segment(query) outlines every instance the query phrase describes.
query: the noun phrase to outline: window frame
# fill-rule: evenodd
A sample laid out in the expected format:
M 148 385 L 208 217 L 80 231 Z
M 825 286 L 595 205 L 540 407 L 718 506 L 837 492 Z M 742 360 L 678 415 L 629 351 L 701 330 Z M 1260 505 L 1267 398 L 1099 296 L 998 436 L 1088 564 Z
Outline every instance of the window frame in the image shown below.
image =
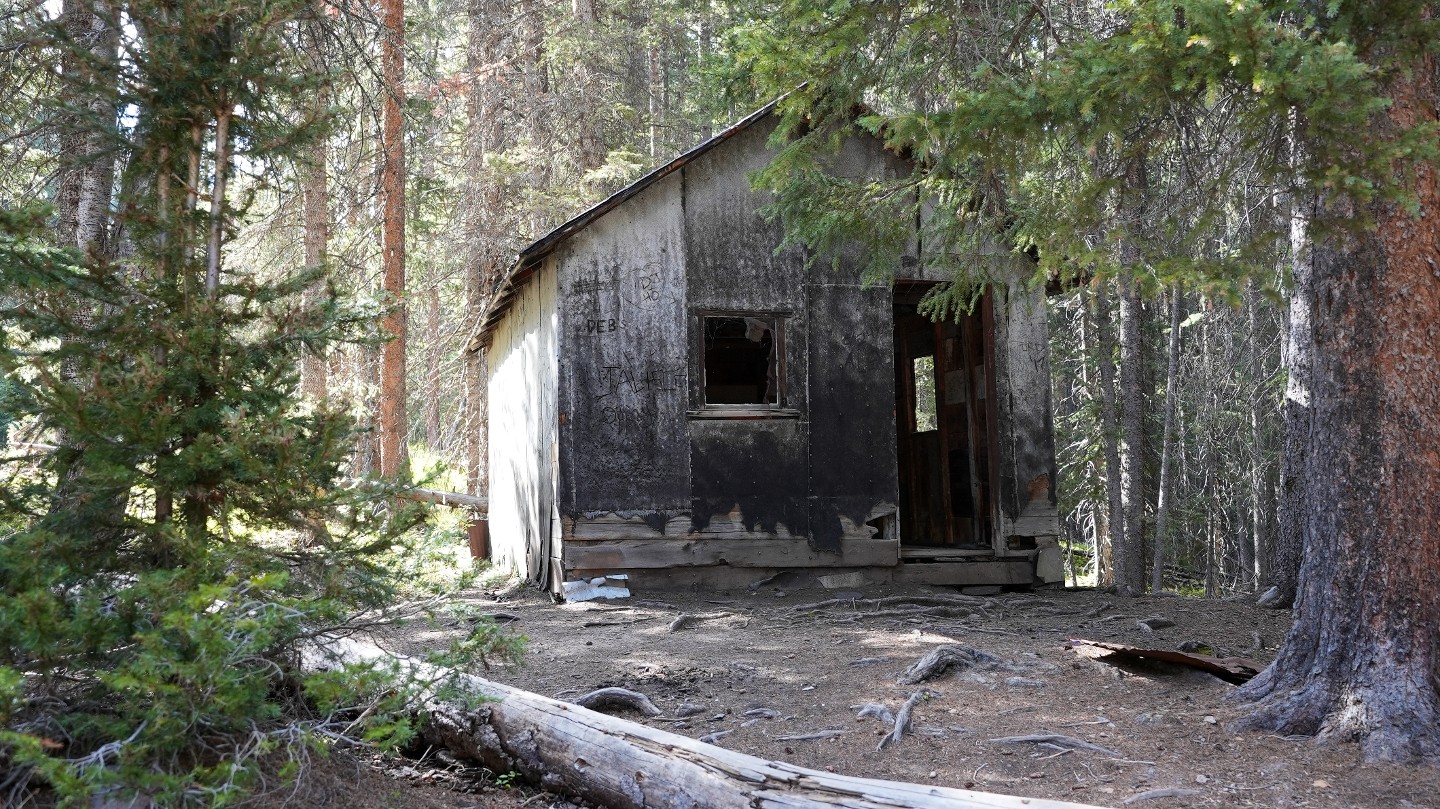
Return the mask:
M 700 419 L 749 419 L 798 418 L 800 413 L 789 405 L 787 378 L 788 374 L 786 350 L 786 321 L 793 315 L 788 310 L 698 309 L 691 310 L 692 334 L 691 359 L 692 377 L 696 382 L 692 389 L 692 408 L 688 412 L 689 417 Z M 707 403 L 706 398 L 706 344 L 705 327 L 707 318 L 737 319 L 742 318 L 762 319 L 770 321 L 774 359 L 776 395 L 774 403 Z

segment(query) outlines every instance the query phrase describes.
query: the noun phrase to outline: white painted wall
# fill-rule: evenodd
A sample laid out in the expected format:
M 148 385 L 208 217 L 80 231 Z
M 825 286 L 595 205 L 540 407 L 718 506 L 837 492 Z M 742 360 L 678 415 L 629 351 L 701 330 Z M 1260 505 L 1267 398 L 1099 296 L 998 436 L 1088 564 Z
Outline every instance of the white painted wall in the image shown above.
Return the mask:
M 555 257 L 551 255 L 522 290 L 493 335 L 489 351 L 489 519 L 491 555 L 496 565 L 507 567 L 536 580 L 556 551 L 552 538 L 558 529 L 555 474 L 557 427 L 557 294 Z

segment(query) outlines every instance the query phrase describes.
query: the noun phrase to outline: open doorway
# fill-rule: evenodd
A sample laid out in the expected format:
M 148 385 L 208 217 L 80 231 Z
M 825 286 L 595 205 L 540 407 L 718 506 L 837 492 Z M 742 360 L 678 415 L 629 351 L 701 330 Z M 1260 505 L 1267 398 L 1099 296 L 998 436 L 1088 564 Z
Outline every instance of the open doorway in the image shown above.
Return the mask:
M 994 550 L 994 536 L 992 482 L 995 478 L 994 407 L 986 327 L 989 302 L 988 294 L 974 313 L 937 323 L 917 312 L 917 305 L 929 285 L 896 285 L 894 304 L 894 343 L 897 399 L 896 404 L 900 500 L 900 536 L 904 555 L 915 557 L 961 551 Z

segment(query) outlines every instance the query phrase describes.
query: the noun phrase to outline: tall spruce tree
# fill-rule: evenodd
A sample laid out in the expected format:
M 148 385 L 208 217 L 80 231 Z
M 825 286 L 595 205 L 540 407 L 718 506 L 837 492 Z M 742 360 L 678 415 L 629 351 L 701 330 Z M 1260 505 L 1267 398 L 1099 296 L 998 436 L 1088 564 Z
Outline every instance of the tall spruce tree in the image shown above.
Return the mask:
M 1440 278 L 1434 271 L 1437 30 L 1432 5 L 1422 2 L 1347 3 L 1174 1 L 1050 7 L 1002 3 L 974 16 L 957 16 L 951 3 L 859 4 L 782 1 L 763 4 L 765 23 L 750 30 L 746 68 L 772 91 L 794 90 L 783 105 L 792 139 L 759 182 L 780 195 L 775 208 L 793 238 L 823 248 L 847 239 L 892 248 L 899 237 L 894 223 L 924 218 L 930 260 L 953 271 L 953 281 L 931 293 L 931 311 L 940 315 L 971 300 L 981 278 L 954 259 L 978 238 L 1001 238 L 1039 258 L 1036 279 L 1126 276 L 1149 288 L 1173 283 L 1239 302 L 1246 278 L 1267 282 L 1290 224 L 1277 211 L 1241 204 L 1259 186 L 1309 212 L 1307 268 L 1318 294 L 1296 298 L 1313 306 L 1312 388 L 1302 523 L 1305 553 L 1295 627 L 1275 664 L 1240 695 L 1259 701 L 1249 726 L 1360 740 L 1369 759 L 1439 758 L 1440 594 L 1420 579 L 1440 563 L 1438 417 L 1425 403 L 1440 394 L 1429 331 L 1440 316 Z M 823 173 L 824 157 L 857 128 L 916 158 L 914 174 L 892 183 L 848 183 Z M 1167 186 L 1170 203 L 1130 217 L 1125 195 L 1137 165 L 1155 187 Z

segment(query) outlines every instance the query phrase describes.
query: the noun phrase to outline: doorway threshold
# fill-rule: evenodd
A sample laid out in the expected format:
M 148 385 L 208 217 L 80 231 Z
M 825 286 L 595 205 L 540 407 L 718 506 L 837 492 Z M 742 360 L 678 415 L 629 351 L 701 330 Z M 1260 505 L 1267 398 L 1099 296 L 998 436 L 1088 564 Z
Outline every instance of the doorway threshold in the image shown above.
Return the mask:
M 993 557 L 997 553 L 991 548 L 967 548 L 919 547 L 907 547 L 902 544 L 900 551 L 901 560 L 909 560 L 942 559 L 968 557 Z

